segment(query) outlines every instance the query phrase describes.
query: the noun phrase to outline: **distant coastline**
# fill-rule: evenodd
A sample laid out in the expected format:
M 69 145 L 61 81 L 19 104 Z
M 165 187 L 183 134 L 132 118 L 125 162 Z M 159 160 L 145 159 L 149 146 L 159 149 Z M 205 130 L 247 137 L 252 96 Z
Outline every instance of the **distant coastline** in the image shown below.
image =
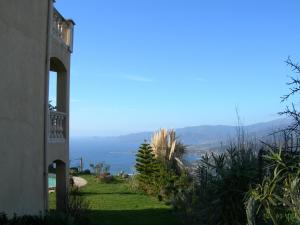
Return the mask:
M 111 171 L 114 175 L 124 170 L 127 173 L 134 173 L 135 155 L 141 143 L 145 140 L 150 140 L 152 132 L 143 132 L 133 134 L 111 137 L 74 137 L 70 139 L 70 160 L 71 166 L 75 166 L 79 165 L 78 159 L 82 156 L 84 164 L 84 168 L 88 169 L 90 163 L 105 162 L 111 166 Z M 236 126 L 230 126 L 221 125 L 217 126 L 206 126 L 201 126 L 181 128 L 176 130 L 179 137 L 184 144 L 190 147 L 188 152 L 187 159 L 191 161 L 196 160 L 203 152 L 212 150 L 216 151 L 220 151 L 221 142 L 225 143 L 236 134 Z M 276 120 L 245 126 L 244 129 L 247 135 L 260 139 L 268 135 L 272 132 L 285 127 L 289 125 L 290 121 L 285 119 Z

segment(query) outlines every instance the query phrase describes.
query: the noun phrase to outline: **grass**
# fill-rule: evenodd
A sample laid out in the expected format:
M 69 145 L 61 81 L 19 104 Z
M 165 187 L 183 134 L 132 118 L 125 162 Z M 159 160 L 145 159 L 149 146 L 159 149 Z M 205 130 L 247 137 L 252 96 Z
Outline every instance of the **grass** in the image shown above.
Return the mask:
M 93 176 L 81 176 L 88 181 L 88 185 L 80 190 L 90 204 L 90 210 L 88 211 L 88 215 L 93 224 L 106 225 L 180 225 L 170 206 L 165 205 L 163 202 L 159 202 L 156 198 L 132 191 L 125 180 L 118 179 L 112 183 L 107 184 L 98 182 Z M 55 194 L 50 194 L 50 208 L 53 208 L 55 204 L 54 198 Z

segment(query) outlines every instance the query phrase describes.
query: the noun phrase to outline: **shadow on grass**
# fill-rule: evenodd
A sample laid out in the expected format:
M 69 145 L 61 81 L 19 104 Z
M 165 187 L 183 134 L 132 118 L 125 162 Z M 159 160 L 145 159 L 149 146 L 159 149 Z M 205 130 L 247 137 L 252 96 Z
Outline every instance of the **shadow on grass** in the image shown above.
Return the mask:
M 136 195 L 140 193 L 126 192 L 82 192 L 81 194 L 82 196 L 97 195 Z M 141 193 L 140 195 L 142 195 Z
M 179 220 L 172 210 L 164 209 L 145 209 L 141 210 L 121 210 L 90 210 L 87 212 L 90 219 L 93 225 L 181 225 Z
M 119 178 L 113 177 L 112 180 L 105 182 L 106 181 L 102 181 L 98 178 L 94 177 L 91 179 L 94 179 L 92 180 L 98 184 L 108 184 L 106 185 L 115 184 L 121 184 L 127 181 L 126 179 Z

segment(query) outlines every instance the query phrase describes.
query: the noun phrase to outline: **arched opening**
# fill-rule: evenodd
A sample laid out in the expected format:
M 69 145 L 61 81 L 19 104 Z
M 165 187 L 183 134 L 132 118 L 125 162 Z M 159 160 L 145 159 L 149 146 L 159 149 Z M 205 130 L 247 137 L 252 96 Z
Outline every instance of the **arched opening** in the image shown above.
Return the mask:
M 68 86 L 68 74 L 65 66 L 59 59 L 55 57 L 51 57 L 50 60 L 49 86 L 49 94 L 48 92 L 49 100 L 48 98 L 49 106 L 49 139 L 56 142 L 59 141 L 64 141 L 66 137 L 66 116 L 68 105 L 68 91 L 69 93 Z
M 49 105 L 49 109 L 56 108 L 57 108 L 57 72 L 50 71 L 49 78 L 49 101 L 48 99 Z
M 68 192 L 67 171 L 66 165 L 63 161 L 59 160 L 54 160 L 48 167 L 48 175 L 49 203 L 49 209 L 52 210 L 56 209 L 57 210 L 61 211 L 65 211 L 67 206 Z
M 50 66 L 49 87 L 49 100 L 53 100 L 55 102 L 56 110 L 62 112 L 66 112 L 68 92 L 67 87 L 67 72 L 66 68 L 62 62 L 57 58 L 55 57 L 51 57 L 50 62 Z

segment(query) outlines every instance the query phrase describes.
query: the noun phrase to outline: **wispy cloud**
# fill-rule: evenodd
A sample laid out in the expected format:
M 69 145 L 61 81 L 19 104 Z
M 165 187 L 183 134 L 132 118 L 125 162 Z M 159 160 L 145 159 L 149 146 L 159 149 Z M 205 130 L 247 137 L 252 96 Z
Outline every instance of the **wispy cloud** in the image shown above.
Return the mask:
M 202 77 L 197 77 L 193 79 L 196 81 L 202 82 L 206 81 L 206 79 Z
M 150 83 L 154 81 L 153 79 L 147 77 L 132 75 L 127 75 L 123 77 L 126 79 L 132 81 L 139 82 Z
M 70 102 L 73 103 L 80 102 L 80 99 L 75 99 L 71 98 Z
M 92 112 L 96 112 L 96 113 L 100 112 L 112 113 L 129 112 L 137 112 L 138 110 L 136 108 L 124 107 L 105 106 L 93 106 L 91 107 L 85 107 L 79 108 L 79 111 L 85 112 L 87 111 Z

